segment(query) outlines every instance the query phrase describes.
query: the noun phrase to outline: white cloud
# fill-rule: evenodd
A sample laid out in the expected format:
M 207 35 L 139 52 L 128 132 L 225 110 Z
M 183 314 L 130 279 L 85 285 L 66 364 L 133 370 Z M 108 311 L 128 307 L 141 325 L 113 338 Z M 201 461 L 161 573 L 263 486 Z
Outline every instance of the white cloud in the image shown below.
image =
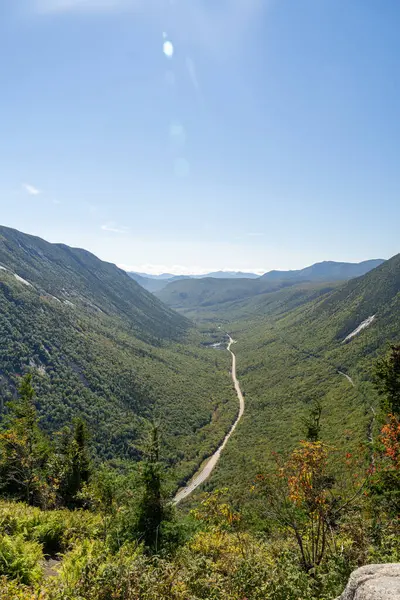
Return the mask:
M 41 194 L 41 190 L 30 184 L 25 183 L 23 184 L 22 185 L 23 188 L 29 195 L 36 196 L 40 194 Z
M 121 226 L 119 226 L 114 222 L 109 222 L 101 226 L 101 230 L 108 232 L 123 234 L 127 233 L 129 230 L 129 228 Z

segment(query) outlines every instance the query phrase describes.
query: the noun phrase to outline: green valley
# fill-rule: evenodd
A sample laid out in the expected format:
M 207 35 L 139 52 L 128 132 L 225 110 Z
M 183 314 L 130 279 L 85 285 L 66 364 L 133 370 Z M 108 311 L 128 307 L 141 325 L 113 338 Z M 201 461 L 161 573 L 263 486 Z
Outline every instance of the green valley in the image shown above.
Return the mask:
M 46 241 L 1 227 L 0 250 L 0 389 L 1 398 L 0 463 L 0 600 L 84 600 L 244 600 L 331 600 L 342 591 L 351 571 L 365 562 L 394 562 L 400 558 L 398 517 L 400 357 L 400 254 L 355 278 L 295 278 L 178 279 L 153 296 L 123 271 L 85 251 Z M 229 336 L 234 356 L 224 351 Z
M 115 266 L 101 261 L 86 251 L 50 244 L 40 239 L 1 227 L 0 250 L 0 387 L 2 408 L 14 395 L 21 375 L 29 371 L 33 373 L 43 427 L 50 431 L 56 431 L 79 415 L 85 419 L 91 431 L 98 456 L 104 459 L 138 459 L 141 454 L 140 445 L 143 433 L 153 420 L 162 420 L 165 458 L 175 470 L 175 481 L 185 479 L 218 444 L 228 429 L 236 411 L 235 398 L 231 390 L 228 374 L 228 358 L 207 348 L 204 343 L 209 340 L 196 330 L 191 323 L 166 307 Z

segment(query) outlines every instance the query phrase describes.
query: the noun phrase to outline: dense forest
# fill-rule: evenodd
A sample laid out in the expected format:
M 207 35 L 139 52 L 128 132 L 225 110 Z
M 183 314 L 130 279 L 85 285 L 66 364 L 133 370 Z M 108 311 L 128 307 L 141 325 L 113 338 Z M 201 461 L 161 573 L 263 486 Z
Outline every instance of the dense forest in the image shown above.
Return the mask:
M 117 268 L 81 250 L 51 244 L 2 227 L 0 243 L 0 599 L 77 600 L 175 599 L 180 600 L 331 600 L 341 593 L 352 569 L 366 563 L 400 561 L 400 328 L 400 255 L 362 276 L 346 282 L 304 282 L 263 288 L 262 293 L 233 300 L 215 296 L 215 304 L 191 303 L 183 316 L 172 311 Z M 210 347 L 219 341 L 223 350 L 227 332 L 236 338 L 237 372 L 245 395 L 245 413 L 206 484 L 178 506 L 173 496 L 220 444 L 239 410 L 229 374 L 229 353 Z
M 90 429 L 95 452 L 99 459 L 129 462 L 141 458 L 141 438 L 153 420 L 162 420 L 165 452 L 169 460 L 172 482 L 179 483 L 191 475 L 206 456 L 214 450 L 229 428 L 237 409 L 229 378 L 229 359 L 222 353 L 215 353 L 207 345 L 213 338 L 198 331 L 187 321 L 163 305 L 118 268 L 103 262 L 86 252 L 57 246 L 3 227 L 0 248 L 0 408 L 15 396 L 21 376 L 31 371 L 37 395 L 37 404 L 42 426 L 47 432 L 55 432 L 78 416 L 82 417 Z
M 176 512 L 165 485 L 165 463 L 162 458 L 159 426 L 153 426 L 144 445 L 143 459 L 130 474 L 122 474 L 103 465 L 95 470 L 90 458 L 90 443 L 85 423 L 79 419 L 55 436 L 48 436 L 40 428 L 35 406 L 31 375 L 26 375 L 21 382 L 18 399 L 11 403 L 0 437 L 0 458 L 1 492 L 6 500 L 0 501 L 0 598 L 56 600 L 161 599 L 298 599 L 320 600 L 331 598 L 340 592 L 351 570 L 363 562 L 393 562 L 399 559 L 400 457 L 400 346 L 393 346 L 385 357 L 376 362 L 374 373 L 375 386 L 379 395 L 379 433 L 367 458 L 338 449 L 322 440 L 322 411 L 319 403 L 313 403 L 304 422 L 304 439 L 284 455 L 275 453 L 270 467 L 261 469 L 247 484 L 254 499 L 251 514 L 238 498 L 233 502 L 228 489 L 216 490 L 203 496 L 190 513 Z

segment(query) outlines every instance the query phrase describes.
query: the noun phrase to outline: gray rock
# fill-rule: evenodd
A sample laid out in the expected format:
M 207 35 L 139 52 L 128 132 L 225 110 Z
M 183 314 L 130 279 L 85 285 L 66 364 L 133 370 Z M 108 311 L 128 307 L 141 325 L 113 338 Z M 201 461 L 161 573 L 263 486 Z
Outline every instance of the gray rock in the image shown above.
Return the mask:
M 373 564 L 362 567 L 354 571 L 351 575 L 347 586 L 345 590 L 337 600 L 400 600 L 400 563 L 395 563 L 391 564 Z

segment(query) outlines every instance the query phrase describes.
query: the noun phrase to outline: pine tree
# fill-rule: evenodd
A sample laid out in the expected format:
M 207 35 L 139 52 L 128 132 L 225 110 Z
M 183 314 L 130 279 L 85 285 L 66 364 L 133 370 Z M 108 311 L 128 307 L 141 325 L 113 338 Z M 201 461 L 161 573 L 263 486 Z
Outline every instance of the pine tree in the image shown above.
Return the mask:
M 385 412 L 400 416 L 400 345 L 392 345 L 389 351 L 385 357 L 378 361 L 375 370 L 375 384 L 379 393 L 382 397 L 381 405 Z
M 320 432 L 321 428 L 320 421 L 322 413 L 322 407 L 320 401 L 316 400 L 313 404 L 307 417 L 303 419 L 303 424 L 305 429 L 306 439 L 311 442 L 315 442 L 320 441 Z
M 143 464 L 142 478 L 144 490 L 139 507 L 138 522 L 138 532 L 146 547 L 151 551 L 157 552 L 160 544 L 160 528 L 165 515 L 165 507 L 162 490 L 162 472 L 159 455 L 160 453 L 160 433 L 158 425 L 153 425 L 151 430 L 146 454 L 146 458 Z
M 80 417 L 75 420 L 73 431 L 64 431 L 60 450 L 63 467 L 63 475 L 60 493 L 63 503 L 67 506 L 72 508 L 80 505 L 80 501 L 78 495 L 82 488 L 83 484 L 89 481 L 91 469 L 89 451 L 89 435 L 86 424 Z
M 45 471 L 47 458 L 49 451 L 49 444 L 47 439 L 40 429 L 38 423 L 38 417 L 34 401 L 35 392 L 32 386 L 32 374 L 27 374 L 22 380 L 19 390 L 19 399 L 9 404 L 9 411 L 5 423 L 5 428 L 0 435 L 0 471 L 2 492 L 25 501 L 29 504 L 39 504 L 44 488 L 46 476 Z

